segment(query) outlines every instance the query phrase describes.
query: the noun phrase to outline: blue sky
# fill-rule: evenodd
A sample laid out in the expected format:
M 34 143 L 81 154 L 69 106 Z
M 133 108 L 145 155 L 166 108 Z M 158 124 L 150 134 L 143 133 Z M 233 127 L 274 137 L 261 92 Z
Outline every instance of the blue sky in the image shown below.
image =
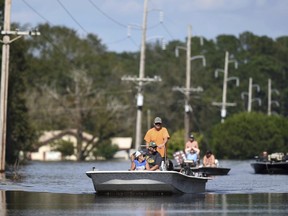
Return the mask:
M 148 0 L 148 7 L 147 40 L 152 42 L 157 39 L 161 38 L 165 41 L 178 40 L 185 41 L 185 37 L 187 37 L 188 25 L 192 25 L 192 36 L 202 36 L 208 39 L 214 39 L 221 34 L 226 34 L 238 36 L 242 32 L 249 31 L 256 35 L 260 36 L 265 35 L 274 39 L 280 36 L 288 36 L 288 0 Z M 141 29 L 139 28 L 142 24 L 143 14 L 144 0 L 12 0 L 11 15 L 11 21 L 19 23 L 23 25 L 28 24 L 34 29 L 38 24 L 47 22 L 51 25 L 60 25 L 75 29 L 80 36 L 84 36 L 88 33 L 96 34 L 108 48 L 108 50 L 117 52 L 128 51 L 139 51 L 141 40 Z M 130 31 L 128 27 L 131 26 Z

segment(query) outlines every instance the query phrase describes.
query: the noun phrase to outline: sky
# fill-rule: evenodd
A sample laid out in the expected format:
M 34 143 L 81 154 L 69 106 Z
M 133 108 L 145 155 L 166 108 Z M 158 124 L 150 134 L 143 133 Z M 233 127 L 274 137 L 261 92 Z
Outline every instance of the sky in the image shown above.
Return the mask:
M 148 0 L 147 24 L 146 41 L 151 42 L 159 40 L 165 43 L 174 40 L 179 40 L 184 42 L 188 34 L 188 26 L 192 26 L 192 36 L 200 36 L 210 40 L 220 35 L 233 35 L 237 37 L 242 33 L 248 31 L 258 36 L 267 36 L 274 39 L 283 36 L 288 36 L 288 0 Z M 143 21 L 144 0 L 11 0 L 11 21 L 24 25 L 28 24 L 30 29 L 21 29 L 21 31 L 31 30 L 41 23 L 48 23 L 53 26 L 64 26 L 74 29 L 80 37 L 85 37 L 88 33 L 92 33 L 98 36 L 107 47 L 109 51 L 121 52 L 140 51 L 142 33 L 141 29 Z

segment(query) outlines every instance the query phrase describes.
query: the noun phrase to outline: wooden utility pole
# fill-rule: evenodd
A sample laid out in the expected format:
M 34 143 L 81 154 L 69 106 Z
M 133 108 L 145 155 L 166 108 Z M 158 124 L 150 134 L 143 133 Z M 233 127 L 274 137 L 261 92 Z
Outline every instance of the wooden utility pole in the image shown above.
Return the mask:
M 145 78 L 145 60 L 146 42 L 147 20 L 147 6 L 148 0 L 145 0 L 144 3 L 143 21 L 142 26 L 142 36 L 141 45 L 140 58 L 139 77 L 132 77 L 126 76 L 122 77 L 122 80 L 127 81 L 132 81 L 137 83 L 137 107 L 136 126 L 135 145 L 135 149 L 139 150 L 141 146 L 141 142 L 143 141 L 142 134 L 142 109 L 144 101 L 143 87 L 145 83 L 150 82 L 154 82 L 161 81 L 160 77 L 156 76 L 153 78 Z
M 3 40 L 0 41 L 3 43 L 2 48 L 2 55 L 1 78 L 1 82 L 0 105 L 0 160 L 0 173 L 5 171 L 6 147 L 7 113 L 7 103 L 8 91 L 9 69 L 9 60 L 10 44 L 24 35 L 40 35 L 40 33 L 35 31 L 29 31 L 25 32 L 17 31 L 11 31 L 10 28 L 11 0 L 5 0 L 4 15 L 4 24 L 3 29 L 1 33 L 3 36 Z M 10 41 L 10 35 L 14 35 L 17 36 Z
M 191 36 L 192 28 L 190 25 L 188 28 L 188 34 L 186 52 L 186 89 L 184 95 L 185 93 L 185 103 L 184 122 L 184 126 L 185 132 L 184 136 L 185 140 L 187 139 L 190 129 L 190 118 L 192 109 L 190 105 L 190 95 L 191 77 Z
M 251 112 L 252 108 L 252 90 L 253 80 L 250 76 L 249 81 L 248 96 L 248 106 L 247 111 L 250 112 Z
M 9 64 L 9 60 L 10 42 L 10 38 L 9 34 L 7 34 L 3 36 L 2 57 L 1 78 L 1 92 L 0 101 L 1 99 L 0 106 L 0 143 L 1 141 L 0 148 L 1 155 L 0 162 L 0 172 L 4 172 L 5 170 L 5 162 L 6 156 L 5 158 L 6 146 L 6 132 L 7 110 L 7 100 L 8 84 Z M 11 4 L 11 0 L 5 0 L 4 13 L 4 23 L 3 30 L 6 31 L 10 31 L 10 18 Z
M 215 76 L 218 77 L 218 72 L 224 72 L 223 81 L 222 101 L 221 103 L 217 102 L 213 102 L 212 105 L 219 106 L 221 106 L 221 122 L 224 123 L 227 114 L 227 110 L 226 107 L 229 106 L 236 106 L 236 103 L 231 103 L 227 102 L 227 82 L 232 80 L 236 80 L 236 85 L 239 86 L 239 78 L 235 77 L 232 77 L 228 78 L 228 67 L 229 63 L 233 62 L 235 63 L 235 67 L 237 70 L 238 66 L 238 63 L 234 60 L 229 60 L 229 53 L 227 50 L 225 53 L 225 57 L 224 70 L 220 69 L 216 70 Z
M 275 94 L 279 95 L 279 91 L 276 89 L 272 89 L 271 87 L 272 83 L 271 85 L 271 79 L 268 79 L 268 115 L 270 116 L 272 114 L 271 109 L 272 104 L 274 104 L 279 107 L 280 105 L 278 101 L 274 100 L 272 100 L 272 93 L 277 93 Z
M 144 100 L 143 89 L 142 90 L 143 83 L 142 79 L 143 79 L 145 75 L 145 71 L 146 45 L 146 41 L 147 21 L 147 12 L 148 2 L 149 1 L 145 0 L 144 3 L 143 19 L 142 28 L 142 39 L 141 44 L 139 73 L 139 77 L 140 79 L 138 87 L 137 102 L 137 108 L 136 127 L 135 147 L 138 150 L 141 145 L 142 131 L 142 108 Z
M 262 103 L 262 102 L 260 98 L 253 98 L 253 87 L 255 87 L 258 93 L 260 90 L 260 86 L 257 84 L 253 84 L 253 80 L 250 76 L 249 81 L 248 96 L 248 104 L 247 111 L 250 112 L 252 111 L 252 102 L 257 101 L 260 107 Z
M 199 55 L 191 57 L 191 42 L 192 28 L 189 24 L 188 29 L 188 35 L 187 40 L 186 47 L 177 46 L 175 52 L 176 50 L 176 56 L 180 55 L 178 49 L 181 49 L 186 50 L 186 84 L 184 88 L 182 87 L 173 87 L 174 92 L 175 91 L 179 91 L 184 94 L 184 104 L 185 102 L 184 109 L 184 140 L 186 140 L 189 134 L 191 126 L 190 125 L 191 118 L 192 108 L 190 104 L 190 96 L 191 92 L 202 92 L 203 88 L 199 86 L 196 88 L 191 88 L 191 61 L 198 59 L 202 59 L 203 65 L 205 68 L 206 64 L 206 60 L 204 56 L 203 55 Z

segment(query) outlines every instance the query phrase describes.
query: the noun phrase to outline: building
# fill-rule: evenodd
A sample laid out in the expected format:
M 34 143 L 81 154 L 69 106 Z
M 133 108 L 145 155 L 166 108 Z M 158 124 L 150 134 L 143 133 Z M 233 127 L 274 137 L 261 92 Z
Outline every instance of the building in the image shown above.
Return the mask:
M 73 143 L 75 149 L 76 148 L 77 142 L 77 134 L 75 129 L 71 129 L 67 130 L 46 131 L 40 136 L 39 141 L 37 145 L 37 152 L 31 152 L 31 160 L 50 161 L 57 161 L 65 159 L 66 160 L 76 160 L 76 155 L 67 156 L 63 159 L 61 152 L 53 150 L 53 142 L 60 140 L 64 140 Z M 119 146 L 119 152 L 115 153 L 115 157 L 122 158 L 128 158 L 129 154 L 129 150 L 131 149 L 132 143 L 132 137 L 115 137 L 111 139 L 111 143 Z M 94 137 L 90 134 L 83 131 L 83 141 L 84 139 L 83 148 L 92 140 L 95 142 L 99 139 Z M 92 154 L 85 159 L 87 160 L 95 160 L 95 158 Z

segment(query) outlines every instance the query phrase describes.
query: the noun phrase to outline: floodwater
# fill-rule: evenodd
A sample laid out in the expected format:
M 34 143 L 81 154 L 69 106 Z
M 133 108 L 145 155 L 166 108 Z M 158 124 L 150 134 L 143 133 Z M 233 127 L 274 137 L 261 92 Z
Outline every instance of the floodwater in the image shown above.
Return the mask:
M 255 174 L 250 165 L 251 161 L 220 161 L 220 166 L 231 168 L 231 170 L 227 176 L 217 176 L 207 182 L 205 193 L 192 195 L 187 194 L 179 195 L 167 195 L 143 196 L 139 195 L 131 196 L 100 196 L 95 193 L 91 179 L 86 176 L 85 172 L 90 170 L 94 167 L 99 170 L 127 170 L 130 165 L 129 161 L 121 160 L 106 162 L 31 162 L 24 166 L 20 166 L 16 172 L 21 179 L 16 180 L 12 180 L 13 173 L 8 173 L 0 178 L 0 216 L 16 216 L 68 215 L 162 215 L 252 215 L 288 215 L 288 175 L 263 175 Z

